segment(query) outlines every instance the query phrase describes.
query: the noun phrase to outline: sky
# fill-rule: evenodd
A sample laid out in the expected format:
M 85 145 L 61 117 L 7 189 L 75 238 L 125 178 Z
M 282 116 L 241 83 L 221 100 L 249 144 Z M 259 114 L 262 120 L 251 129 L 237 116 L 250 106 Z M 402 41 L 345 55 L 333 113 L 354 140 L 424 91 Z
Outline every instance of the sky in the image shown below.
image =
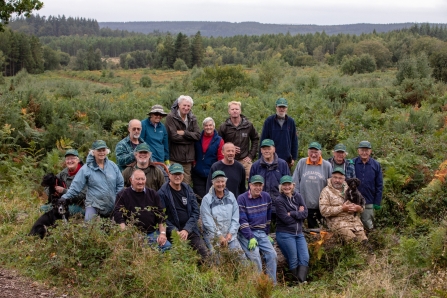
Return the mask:
M 99 22 L 171 21 L 217 21 L 240 22 L 254 21 L 262 23 L 283 24 L 305 24 L 328 25 L 364 23 L 377 23 L 382 24 L 412 22 L 447 23 L 447 0 L 274 0 L 173 0 L 124 0 L 43 0 L 44 8 L 37 12 L 40 16 L 61 15 L 95 19 Z

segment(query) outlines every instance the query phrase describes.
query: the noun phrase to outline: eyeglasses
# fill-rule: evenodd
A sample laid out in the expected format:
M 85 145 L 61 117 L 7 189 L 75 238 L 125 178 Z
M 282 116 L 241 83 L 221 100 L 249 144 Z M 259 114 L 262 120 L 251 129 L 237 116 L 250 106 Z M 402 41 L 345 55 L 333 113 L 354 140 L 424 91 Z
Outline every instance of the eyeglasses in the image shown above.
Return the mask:
M 132 131 L 141 131 L 142 128 L 134 127 L 133 126 Z

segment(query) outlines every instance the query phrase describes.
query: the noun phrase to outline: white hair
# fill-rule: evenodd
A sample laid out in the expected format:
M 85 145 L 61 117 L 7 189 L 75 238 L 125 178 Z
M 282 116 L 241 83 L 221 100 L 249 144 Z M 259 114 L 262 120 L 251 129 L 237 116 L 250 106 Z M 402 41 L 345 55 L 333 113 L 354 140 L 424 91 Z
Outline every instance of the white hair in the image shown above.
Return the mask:
M 282 188 L 282 184 L 279 184 L 279 192 L 282 193 L 283 193 Z M 296 184 L 292 182 L 292 188 L 293 186 L 292 193 L 293 193 L 295 189 L 295 186 Z
M 348 156 L 348 152 L 344 151 L 344 152 L 346 155 L 344 156 Z M 332 153 L 335 153 L 337 151 L 332 150 Z
M 93 152 L 97 150 L 95 149 L 90 149 L 88 154 L 94 156 L 93 153 Z M 111 152 L 109 148 L 106 149 L 106 154 L 110 154 Z
M 215 121 L 212 119 L 214 118 L 208 117 L 204 119 L 202 123 L 202 126 L 205 126 L 209 121 L 210 123 L 210 120 L 215 128 Z
M 191 105 L 192 108 L 193 104 L 193 100 L 190 96 L 184 95 L 180 95 L 177 100 L 178 104 L 178 105 L 185 100 L 188 101 Z
M 219 179 L 224 179 L 225 183 L 227 182 L 228 178 L 223 176 L 218 176 L 213 179 L 212 180 L 212 184 L 213 184 Z

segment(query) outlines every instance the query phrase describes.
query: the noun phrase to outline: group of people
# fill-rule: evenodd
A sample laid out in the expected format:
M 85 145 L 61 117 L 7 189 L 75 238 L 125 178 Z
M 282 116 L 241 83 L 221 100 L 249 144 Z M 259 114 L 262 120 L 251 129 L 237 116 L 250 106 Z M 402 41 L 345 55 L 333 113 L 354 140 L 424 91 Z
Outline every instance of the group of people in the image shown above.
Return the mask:
M 289 265 L 290 272 L 300 282 L 306 281 L 309 257 L 302 226 L 306 220 L 308 229 L 325 225 L 346 240 L 368 241 L 364 229 L 372 231 L 374 211 L 380 208 L 383 188 L 381 166 L 371 157 L 372 147 L 367 140 L 358 144 L 358 157 L 348 160 L 346 145 L 338 144 L 334 147 L 333 157 L 326 161 L 321 156 L 322 147 L 317 141 L 309 144 L 306 157 L 298 160 L 298 138 L 294 119 L 287 115 L 288 103 L 283 97 L 276 101 L 276 113 L 265 120 L 260 138 L 253 125 L 241 112 L 241 103 L 234 101 L 228 103 L 229 116 L 216 131 L 214 120 L 210 117 L 204 118 L 200 132 L 197 119 L 192 112 L 193 98 L 181 95 L 174 103 L 169 114 L 159 105 L 154 105 L 144 121 L 133 119 L 128 124 L 128 135 L 115 146 L 116 164 L 106 157 L 111 151 L 103 140 L 94 141 L 84 166 L 76 150 L 67 150 L 65 157 L 67 168 L 58 175 L 65 180 L 68 189 L 58 190 L 62 199 L 78 205 L 80 200 L 84 201 L 86 222 L 97 216 L 113 218 L 124 230 L 131 222 L 147 235 L 148 241 L 164 251 L 171 247 L 173 233 L 186 242 L 200 254 L 203 263 L 214 254 L 216 245 L 234 250 L 241 260 L 251 259 L 262 272 L 262 259 L 265 260 L 267 275 L 276 283 L 276 254 L 270 234 L 271 222 L 276 225 L 276 240 Z M 364 207 L 344 200 L 348 187 L 344 179 L 355 177 L 361 180 L 359 190 L 366 200 Z M 166 116 L 165 123 L 160 122 Z M 296 164 L 292 174 L 291 169 Z

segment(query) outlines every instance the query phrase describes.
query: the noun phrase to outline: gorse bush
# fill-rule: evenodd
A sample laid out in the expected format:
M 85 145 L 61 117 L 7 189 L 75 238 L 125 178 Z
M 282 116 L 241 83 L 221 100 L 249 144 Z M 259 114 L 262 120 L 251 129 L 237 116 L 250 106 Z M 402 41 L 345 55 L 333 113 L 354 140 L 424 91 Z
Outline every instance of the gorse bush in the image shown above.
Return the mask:
M 152 81 L 150 77 L 148 76 L 143 76 L 140 78 L 139 85 L 142 87 L 146 88 L 150 88 L 152 85 Z

